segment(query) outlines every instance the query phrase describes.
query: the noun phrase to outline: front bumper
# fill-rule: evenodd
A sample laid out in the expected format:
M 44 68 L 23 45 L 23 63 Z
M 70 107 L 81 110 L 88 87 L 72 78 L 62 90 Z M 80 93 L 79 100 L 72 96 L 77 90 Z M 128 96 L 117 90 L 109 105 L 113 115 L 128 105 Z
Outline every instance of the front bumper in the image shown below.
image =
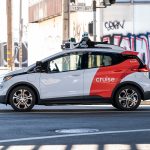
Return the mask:
M 5 95 L 0 95 L 0 103 L 7 104 L 6 97 Z
M 144 92 L 144 99 L 142 100 L 150 100 L 150 91 L 146 91 L 148 92 Z

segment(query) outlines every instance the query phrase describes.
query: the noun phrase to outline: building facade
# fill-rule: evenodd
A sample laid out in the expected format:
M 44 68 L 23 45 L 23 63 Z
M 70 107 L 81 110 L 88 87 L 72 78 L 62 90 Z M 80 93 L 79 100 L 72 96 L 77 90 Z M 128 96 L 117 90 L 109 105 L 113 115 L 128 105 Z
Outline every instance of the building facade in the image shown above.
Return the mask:
M 117 0 L 116 3 L 106 8 L 96 8 L 96 29 L 97 41 L 107 41 L 112 44 L 118 45 L 128 50 L 136 51 L 140 52 L 139 56 L 146 64 L 150 66 L 150 22 L 148 18 L 148 14 L 150 14 L 150 0 L 144 0 L 146 1 L 138 0 Z M 63 2 L 66 0 L 30 0 L 29 13 L 29 19 L 30 23 L 29 28 L 29 65 L 30 64 L 36 61 L 54 53 L 61 50 L 60 46 L 64 40 L 63 37 L 63 30 L 65 30 L 63 23 L 64 19 L 62 15 L 63 9 Z M 69 1 L 72 3 L 68 4 L 70 7 L 69 13 L 70 12 L 69 18 L 66 15 L 66 19 L 68 19 L 69 33 L 69 37 L 75 37 L 77 42 L 80 41 L 83 32 L 89 32 L 90 37 L 93 41 L 93 32 L 92 28 L 93 24 L 93 14 L 92 9 L 87 10 L 79 9 L 80 8 L 86 6 L 90 8 L 92 4 L 92 0 L 87 1 L 85 0 L 77 0 L 73 1 Z M 34 53 L 38 54 L 34 58 L 30 58 Z M 74 10 L 72 5 L 79 6 Z M 97 7 L 101 3 L 97 0 Z

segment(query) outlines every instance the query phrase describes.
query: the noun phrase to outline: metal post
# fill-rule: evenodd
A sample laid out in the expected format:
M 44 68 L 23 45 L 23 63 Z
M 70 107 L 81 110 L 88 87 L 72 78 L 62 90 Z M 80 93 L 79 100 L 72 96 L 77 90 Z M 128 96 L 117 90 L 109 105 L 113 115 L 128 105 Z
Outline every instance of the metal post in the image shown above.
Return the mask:
M 103 18 L 104 20 L 103 15 L 103 8 L 100 8 L 100 12 L 99 10 L 100 16 L 100 41 L 103 42 L 101 40 L 103 36 Z
M 12 71 L 13 69 L 13 64 L 12 49 L 12 0 L 8 0 L 6 1 L 7 13 L 7 61 L 8 65 L 7 63 L 8 69 L 9 67 Z
M 134 0 L 131 0 L 132 10 L 132 34 L 134 34 Z
M 62 43 L 66 42 L 69 38 L 69 34 L 71 33 L 69 33 L 70 27 L 70 19 L 69 21 L 70 17 L 69 10 L 70 10 L 69 5 L 70 7 L 70 0 L 62 0 L 62 18 L 63 28 L 62 33 L 63 31 L 62 36 Z
M 70 0 L 68 0 L 68 40 L 70 37 Z
M 22 65 L 22 43 L 23 29 L 23 25 L 22 12 L 22 0 L 20 0 L 20 10 L 19 23 L 19 66 L 21 69 Z
M 2 49 L 3 51 L 2 47 L 2 43 L 0 43 L 0 66 L 2 66 L 3 59 L 2 56 Z
M 0 44 L 1 56 L 1 66 L 4 66 L 4 43 L 2 43 Z
M 96 0 L 93 0 L 93 35 L 95 43 L 96 41 L 96 36 L 97 38 L 96 31 Z

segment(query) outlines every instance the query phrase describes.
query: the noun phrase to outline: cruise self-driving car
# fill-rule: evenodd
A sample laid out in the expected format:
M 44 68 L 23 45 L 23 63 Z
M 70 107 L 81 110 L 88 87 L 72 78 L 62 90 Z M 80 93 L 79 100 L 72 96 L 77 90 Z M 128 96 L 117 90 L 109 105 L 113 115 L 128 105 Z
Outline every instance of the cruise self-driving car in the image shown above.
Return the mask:
M 100 44 L 92 46 L 83 45 L 73 49 L 69 50 L 65 50 L 36 63 L 26 68 L 16 71 L 10 73 L 5 76 L 0 86 L 0 102 L 6 104 L 10 104 L 15 111 L 30 111 L 36 104 L 40 105 L 77 104 L 90 104 L 111 103 L 115 107 L 120 110 L 135 110 L 140 104 L 141 100 L 146 100 L 150 98 L 150 80 L 146 74 L 149 70 L 145 64 L 140 60 L 138 56 L 138 52 L 128 51 L 116 46 L 107 44 Z

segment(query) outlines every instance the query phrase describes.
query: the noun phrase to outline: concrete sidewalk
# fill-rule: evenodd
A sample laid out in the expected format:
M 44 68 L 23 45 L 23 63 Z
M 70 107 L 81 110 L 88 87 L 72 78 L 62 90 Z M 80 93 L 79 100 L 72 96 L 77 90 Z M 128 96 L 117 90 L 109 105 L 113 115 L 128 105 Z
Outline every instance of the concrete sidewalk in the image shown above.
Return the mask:
M 150 100 L 146 100 L 148 101 L 143 101 L 142 100 L 141 105 L 150 105 Z

